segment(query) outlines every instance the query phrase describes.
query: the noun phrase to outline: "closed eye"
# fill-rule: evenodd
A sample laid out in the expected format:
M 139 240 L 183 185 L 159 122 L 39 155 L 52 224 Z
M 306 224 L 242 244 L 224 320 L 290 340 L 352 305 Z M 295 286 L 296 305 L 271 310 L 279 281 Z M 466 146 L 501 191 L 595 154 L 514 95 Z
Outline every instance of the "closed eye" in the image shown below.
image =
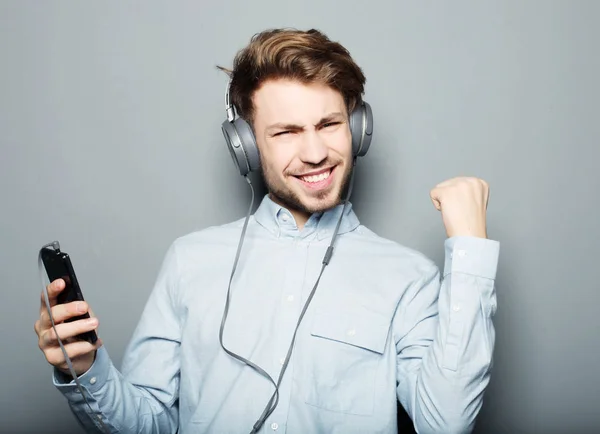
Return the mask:
M 299 132 L 295 130 L 284 130 L 273 134 L 272 137 L 285 136 L 283 135 L 293 134 L 297 132 Z M 340 124 L 342 123 L 339 121 L 331 121 L 333 122 L 328 122 L 321 124 L 322 125 L 318 128 L 330 128 Z

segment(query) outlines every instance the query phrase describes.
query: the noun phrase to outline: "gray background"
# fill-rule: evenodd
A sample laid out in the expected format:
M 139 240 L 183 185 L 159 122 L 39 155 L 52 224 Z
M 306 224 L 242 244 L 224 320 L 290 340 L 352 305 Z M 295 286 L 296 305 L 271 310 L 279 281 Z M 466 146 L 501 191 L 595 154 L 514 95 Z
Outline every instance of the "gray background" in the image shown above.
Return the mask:
M 64 400 L 51 384 L 50 369 L 38 348 L 33 328 L 39 309 L 40 286 L 35 255 L 42 244 L 57 239 L 72 257 L 86 296 L 101 321 L 100 332 L 117 366 L 140 314 L 168 245 L 181 234 L 242 217 L 249 203 L 249 191 L 232 164 L 221 135 L 226 78 L 214 65 L 230 66 L 233 55 L 254 33 L 272 26 L 317 27 L 346 45 L 368 77 L 366 97 L 376 113 L 376 137 L 368 157 L 359 161 L 354 203 L 362 222 L 381 235 L 421 250 L 441 264 L 445 234 L 439 214 L 431 204 L 427 192 L 438 182 L 457 175 L 481 176 L 490 183 L 489 236 L 501 242 L 498 288 L 497 341 L 493 378 L 478 425 L 478 433 L 580 433 L 600 429 L 600 367 L 597 266 L 598 229 L 599 89 L 600 1 L 411 2 L 388 0 L 325 2 L 318 0 L 289 3 L 278 1 L 118 2 L 0 1 L 0 239 L 0 273 L 4 297 L 1 305 L 0 418 L 3 433 L 76 432 L 76 426 Z

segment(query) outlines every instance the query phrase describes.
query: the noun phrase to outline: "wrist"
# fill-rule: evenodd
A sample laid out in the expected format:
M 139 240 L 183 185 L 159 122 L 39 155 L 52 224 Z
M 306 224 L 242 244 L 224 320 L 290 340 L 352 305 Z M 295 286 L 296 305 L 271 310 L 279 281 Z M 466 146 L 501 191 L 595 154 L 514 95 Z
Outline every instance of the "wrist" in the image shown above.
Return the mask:
M 473 237 L 486 239 L 488 238 L 487 233 L 484 229 L 479 231 L 459 231 L 448 233 L 448 238 L 459 237 Z

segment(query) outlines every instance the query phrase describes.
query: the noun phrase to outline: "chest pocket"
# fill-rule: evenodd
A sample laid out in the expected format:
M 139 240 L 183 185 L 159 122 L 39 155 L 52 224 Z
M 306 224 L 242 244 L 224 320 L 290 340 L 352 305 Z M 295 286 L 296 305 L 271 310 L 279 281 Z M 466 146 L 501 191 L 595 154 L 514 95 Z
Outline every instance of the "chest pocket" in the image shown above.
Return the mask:
M 305 400 L 307 404 L 331 411 L 359 415 L 372 415 L 375 392 L 375 383 L 377 372 L 385 365 L 382 361 L 391 322 L 380 315 L 370 313 L 352 314 L 341 314 L 337 312 L 333 314 L 317 313 L 311 326 L 309 341 L 312 356 L 308 361 Z

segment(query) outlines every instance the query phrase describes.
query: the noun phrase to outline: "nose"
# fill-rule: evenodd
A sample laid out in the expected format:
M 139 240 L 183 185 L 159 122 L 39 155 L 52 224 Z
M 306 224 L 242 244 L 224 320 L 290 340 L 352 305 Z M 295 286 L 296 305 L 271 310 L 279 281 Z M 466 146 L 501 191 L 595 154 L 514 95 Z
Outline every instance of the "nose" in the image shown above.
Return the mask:
M 317 131 L 309 131 L 304 134 L 304 139 L 301 145 L 300 158 L 303 162 L 317 165 L 327 158 L 328 150 L 326 143 Z

